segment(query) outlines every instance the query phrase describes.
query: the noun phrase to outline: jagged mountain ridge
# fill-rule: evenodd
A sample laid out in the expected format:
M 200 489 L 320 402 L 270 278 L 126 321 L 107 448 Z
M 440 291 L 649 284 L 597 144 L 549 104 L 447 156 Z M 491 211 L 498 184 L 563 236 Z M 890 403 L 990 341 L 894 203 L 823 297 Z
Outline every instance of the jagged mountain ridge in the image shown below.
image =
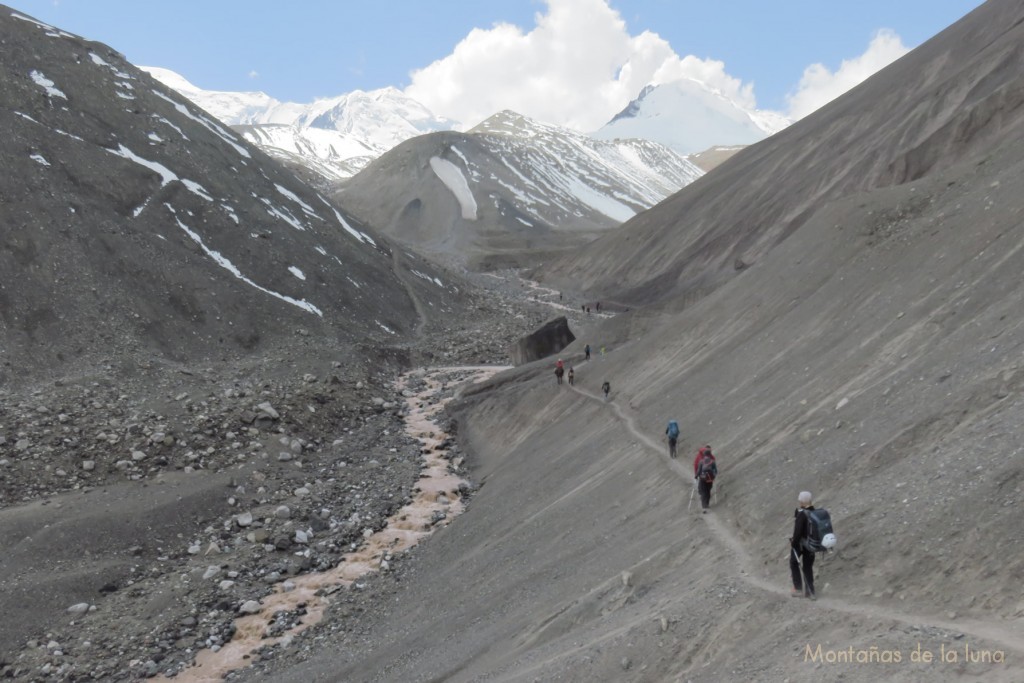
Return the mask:
M 250 352 L 304 328 L 338 339 L 400 339 L 412 330 L 417 317 L 405 284 L 393 271 L 390 247 L 381 239 L 190 102 L 132 66 L 110 48 L 61 31 L 8 8 L 0 9 L 0 34 L 5 42 L 0 123 L 7 136 L 0 153 L 6 172 L 0 182 L 5 214 L 0 261 L 6 282 L 0 296 L 4 358 L 12 372 L 27 374 L 60 366 L 82 355 L 112 353 L 116 347 L 141 352 L 155 351 L 178 360 Z M 421 296 L 441 301 L 449 290 L 423 278 Z
M 335 196 L 358 215 L 396 239 L 439 258 L 476 268 L 534 262 L 555 250 L 577 247 L 650 206 L 702 175 L 700 170 L 680 155 L 663 146 L 644 140 L 600 141 L 505 110 L 466 133 L 437 133 L 410 140 L 388 152 L 346 183 Z M 461 190 L 449 189 L 437 166 L 439 162 L 455 178 Z
M 369 92 L 356 91 L 337 97 L 318 100 L 311 104 L 283 103 L 261 92 L 231 92 L 202 90 L 174 71 L 152 67 L 142 67 L 157 78 L 238 131 L 269 154 L 291 165 L 304 164 L 324 179 L 324 186 L 357 173 L 375 158 L 401 142 L 424 133 L 459 129 L 457 122 L 434 116 L 427 108 L 392 87 Z M 790 124 L 771 112 L 745 110 L 721 94 L 694 80 L 660 85 L 650 85 L 606 126 L 591 135 L 597 140 L 646 139 L 670 147 L 685 155 L 715 146 L 750 144 Z M 576 136 L 576 132 L 563 129 L 567 135 Z
M 330 182 L 353 175 L 370 161 L 404 140 L 426 133 L 454 128 L 457 123 L 434 115 L 424 106 L 392 87 L 366 92 L 358 90 L 335 97 L 319 99 L 309 104 L 283 103 L 261 92 L 236 92 L 203 90 L 173 71 L 154 67 L 141 67 L 163 83 L 177 90 L 224 123 L 235 127 L 245 138 L 281 160 L 304 164 Z

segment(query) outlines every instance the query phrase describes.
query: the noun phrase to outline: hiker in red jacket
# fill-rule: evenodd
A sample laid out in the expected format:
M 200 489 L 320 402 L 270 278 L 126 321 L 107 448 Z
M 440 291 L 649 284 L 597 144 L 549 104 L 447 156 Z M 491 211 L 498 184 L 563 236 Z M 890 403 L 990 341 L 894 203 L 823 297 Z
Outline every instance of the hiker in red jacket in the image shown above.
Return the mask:
M 697 475 L 700 462 L 703 458 L 705 452 L 711 454 L 711 447 L 708 445 L 704 445 L 700 447 L 698 452 L 693 462 L 694 474 L 695 478 Z
M 716 476 L 718 472 L 716 462 L 709 445 L 701 448 L 695 461 L 695 478 L 700 496 L 702 508 L 702 514 L 706 514 L 710 503 L 711 490 Z

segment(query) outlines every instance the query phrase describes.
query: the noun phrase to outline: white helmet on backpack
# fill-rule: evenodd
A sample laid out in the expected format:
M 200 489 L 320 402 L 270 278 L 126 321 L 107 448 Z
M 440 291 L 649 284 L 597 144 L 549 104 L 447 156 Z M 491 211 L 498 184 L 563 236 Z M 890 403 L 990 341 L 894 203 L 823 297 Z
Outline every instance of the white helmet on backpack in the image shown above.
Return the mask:
M 837 545 L 837 539 L 834 533 L 828 533 L 822 538 L 821 545 L 825 548 L 831 550 Z

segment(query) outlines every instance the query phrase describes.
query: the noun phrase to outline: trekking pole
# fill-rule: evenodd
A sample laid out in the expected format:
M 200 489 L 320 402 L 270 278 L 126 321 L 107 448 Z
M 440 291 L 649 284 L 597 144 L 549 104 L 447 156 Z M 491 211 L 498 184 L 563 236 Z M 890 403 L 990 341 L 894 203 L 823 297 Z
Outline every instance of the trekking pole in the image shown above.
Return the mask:
M 688 507 L 688 511 L 691 509 L 695 487 L 691 489 L 689 499 Z

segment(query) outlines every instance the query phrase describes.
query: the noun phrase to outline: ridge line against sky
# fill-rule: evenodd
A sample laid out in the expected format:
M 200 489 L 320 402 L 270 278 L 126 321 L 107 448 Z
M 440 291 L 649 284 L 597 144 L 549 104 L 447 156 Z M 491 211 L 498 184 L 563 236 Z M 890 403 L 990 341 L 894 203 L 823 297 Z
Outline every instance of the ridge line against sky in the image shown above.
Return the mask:
M 280 101 L 305 103 L 358 90 L 398 87 L 437 115 L 472 125 L 502 109 L 511 109 L 539 120 L 585 131 L 598 129 L 638 94 L 644 85 L 689 77 L 702 81 L 746 109 L 772 110 L 797 119 L 844 92 L 981 4 L 980 0 L 861 0 L 855 5 L 806 0 L 770 4 L 749 0 L 706 2 L 683 0 L 441 0 L 434 4 L 413 0 L 365 3 L 312 0 L 296 4 L 265 0 L 180 0 L 173 2 L 122 0 L 15 0 L 13 8 L 121 51 L 135 64 L 172 69 L 203 90 L 264 92 Z

